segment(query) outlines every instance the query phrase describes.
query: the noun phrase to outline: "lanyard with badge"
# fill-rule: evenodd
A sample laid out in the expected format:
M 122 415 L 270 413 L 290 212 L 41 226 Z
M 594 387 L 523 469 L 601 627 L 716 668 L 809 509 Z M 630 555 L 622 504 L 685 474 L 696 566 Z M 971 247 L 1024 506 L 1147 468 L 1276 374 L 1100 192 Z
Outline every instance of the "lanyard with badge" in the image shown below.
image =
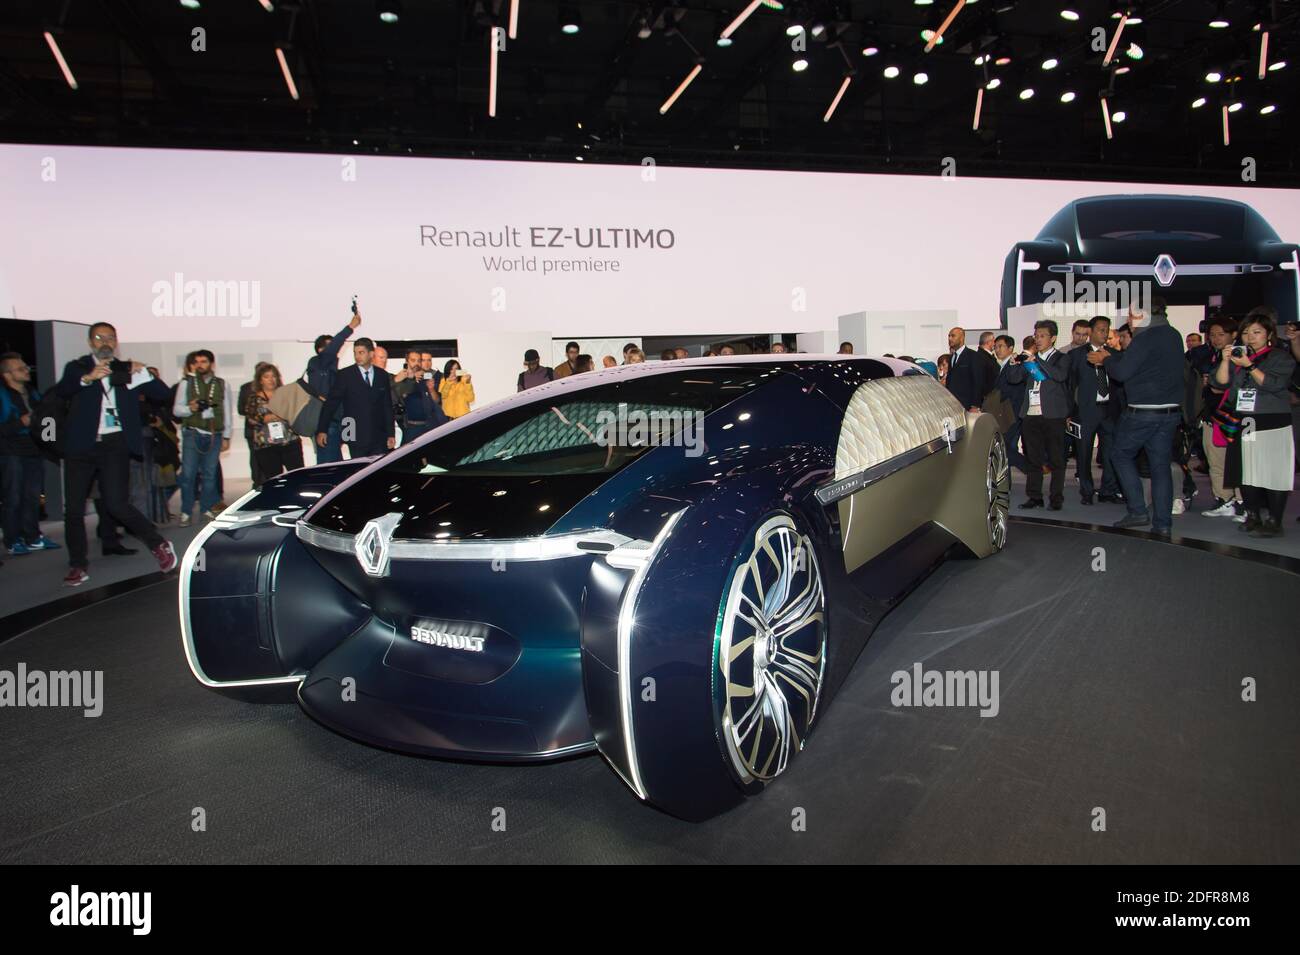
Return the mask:
M 1235 410 L 1239 412 L 1255 412 L 1258 390 L 1253 386 L 1238 388 Z M 1271 350 L 1271 346 L 1259 350 L 1251 356 L 1252 362 L 1257 363 L 1262 356 Z M 1243 380 L 1254 382 L 1248 371 Z
M 106 431 L 120 429 L 121 425 L 119 413 L 116 403 L 116 395 L 115 388 L 111 385 L 108 376 L 100 380 L 104 393 L 104 397 L 101 407 L 103 419 L 102 429 Z

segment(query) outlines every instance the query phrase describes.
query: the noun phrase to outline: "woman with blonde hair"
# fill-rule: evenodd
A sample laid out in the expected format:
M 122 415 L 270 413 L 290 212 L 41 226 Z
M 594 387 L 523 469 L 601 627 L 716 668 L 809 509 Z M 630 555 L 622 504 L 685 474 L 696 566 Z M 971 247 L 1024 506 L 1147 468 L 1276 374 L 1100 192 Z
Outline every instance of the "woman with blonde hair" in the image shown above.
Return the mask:
M 454 419 L 462 416 L 470 411 L 470 405 L 476 400 L 470 375 L 463 372 L 460 363 L 453 358 L 445 363 L 443 378 L 439 388 L 442 399 L 443 412 L 449 418 Z

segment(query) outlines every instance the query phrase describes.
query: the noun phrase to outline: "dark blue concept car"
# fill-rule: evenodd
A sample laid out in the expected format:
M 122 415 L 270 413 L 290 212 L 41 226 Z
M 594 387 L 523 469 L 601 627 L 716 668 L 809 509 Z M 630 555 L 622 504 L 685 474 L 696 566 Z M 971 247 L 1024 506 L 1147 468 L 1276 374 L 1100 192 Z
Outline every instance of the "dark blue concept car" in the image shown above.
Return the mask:
M 1283 241 L 1265 219 L 1248 204 L 1225 199 L 1179 195 L 1143 194 L 1094 196 L 1075 200 L 1052 216 L 1034 240 L 1017 242 L 1006 256 L 1001 291 L 1001 319 L 1005 328 L 1008 308 L 1047 302 L 1080 302 L 1086 289 L 1087 304 L 1100 300 L 1123 306 L 1134 298 L 1129 289 L 1137 282 L 1170 304 L 1218 306 L 1225 314 L 1243 315 L 1261 304 L 1275 308 L 1280 322 L 1296 322 L 1300 288 L 1300 245 Z
M 184 649 L 194 675 L 207 686 L 248 697 L 289 689 L 317 722 L 364 743 L 412 754 L 500 762 L 534 761 L 599 751 L 639 798 L 685 819 L 704 819 L 759 791 L 782 774 L 801 750 L 879 619 L 951 550 L 983 557 L 1003 548 L 1010 479 L 1005 447 L 992 415 L 966 412 L 938 382 L 906 362 L 858 357 L 790 355 L 695 359 L 624 366 L 558 380 L 474 411 L 385 456 L 301 469 L 268 481 L 202 529 L 182 561 L 179 604 Z

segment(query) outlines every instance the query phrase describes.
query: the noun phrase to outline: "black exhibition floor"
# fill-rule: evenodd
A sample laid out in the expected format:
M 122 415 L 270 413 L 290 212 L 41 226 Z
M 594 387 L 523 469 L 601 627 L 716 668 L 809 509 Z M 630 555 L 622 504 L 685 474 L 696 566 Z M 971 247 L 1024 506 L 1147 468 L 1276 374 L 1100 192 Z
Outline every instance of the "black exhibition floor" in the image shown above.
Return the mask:
M 640 805 L 598 756 L 528 767 L 459 764 L 392 754 L 346 740 L 313 722 L 294 705 L 235 701 L 202 688 L 186 669 L 175 620 L 176 582 L 169 580 L 102 602 L 0 643 L 0 669 L 104 669 L 106 704 L 98 720 L 60 709 L 0 709 L 0 863 L 858 861 L 871 862 L 1300 863 L 1300 648 L 1295 637 L 1296 575 L 1285 570 L 1142 538 L 1016 522 L 1007 551 L 992 560 L 947 562 L 885 620 L 791 773 L 759 798 L 705 824 L 687 824 Z M 974 708 L 897 709 L 890 704 L 891 674 L 918 661 L 928 669 L 998 669 L 1001 713 L 982 719 Z M 1241 701 L 1242 678 L 1258 680 L 1258 702 Z M 206 810 L 207 832 L 191 831 L 193 807 Z M 806 810 L 807 831 L 791 831 L 792 808 Z M 1094 806 L 1106 809 L 1106 832 L 1091 830 Z M 1091 570 L 1096 546 L 1105 547 L 1106 573 Z M 506 831 L 490 828 L 496 807 L 506 811 Z

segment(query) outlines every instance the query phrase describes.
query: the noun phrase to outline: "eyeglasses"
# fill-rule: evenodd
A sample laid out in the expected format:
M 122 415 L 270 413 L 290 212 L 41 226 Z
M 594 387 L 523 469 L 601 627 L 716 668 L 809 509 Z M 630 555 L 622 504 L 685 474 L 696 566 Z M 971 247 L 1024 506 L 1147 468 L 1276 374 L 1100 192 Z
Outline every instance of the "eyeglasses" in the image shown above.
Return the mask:
M 96 334 L 91 336 L 92 341 L 103 343 L 116 343 L 117 340 L 115 335 L 106 335 Z

